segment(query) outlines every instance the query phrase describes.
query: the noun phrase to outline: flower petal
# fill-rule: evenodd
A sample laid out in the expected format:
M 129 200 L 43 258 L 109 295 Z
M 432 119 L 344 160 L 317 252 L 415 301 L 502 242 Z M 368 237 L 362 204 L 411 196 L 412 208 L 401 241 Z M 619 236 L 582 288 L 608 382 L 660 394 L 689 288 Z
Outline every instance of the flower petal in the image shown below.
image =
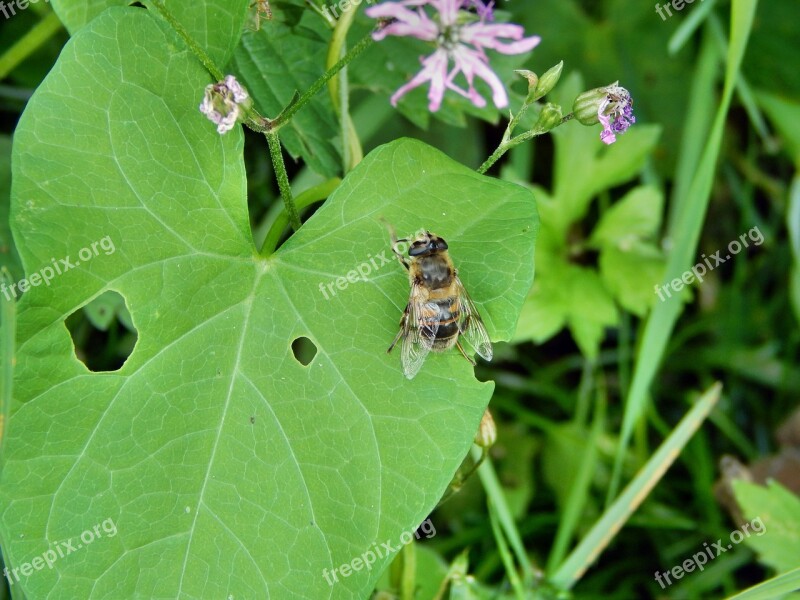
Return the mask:
M 458 17 L 458 13 L 463 4 L 463 0 L 430 0 L 430 4 L 436 8 L 440 14 L 440 21 L 443 27 L 447 27 L 456 24 Z
M 503 108 L 507 106 L 509 102 L 507 93 L 503 84 L 495 73 L 482 58 L 479 53 L 460 43 L 452 53 L 458 69 L 463 72 L 470 86 L 471 93 L 480 96 L 474 90 L 473 83 L 474 77 L 477 76 L 484 80 L 490 87 L 493 93 L 493 102 L 497 108 Z M 476 107 L 481 105 L 476 103 Z
M 600 135 L 601 140 L 606 144 L 609 145 L 616 141 L 616 137 L 610 125 L 610 117 L 600 114 L 598 116 L 600 122 L 603 126 L 603 130 Z
M 489 48 L 505 54 L 519 54 L 529 51 L 539 44 L 542 38 L 538 36 L 524 37 L 524 29 L 521 25 L 509 24 L 497 24 L 476 23 L 463 27 L 460 33 L 460 37 L 463 42 L 471 44 L 479 48 Z M 508 38 L 516 41 L 509 43 L 504 42 L 497 38 Z
M 422 60 L 423 68 L 418 74 L 407 83 L 399 88 L 392 96 L 390 100 L 392 105 L 396 106 L 399 99 L 411 90 L 423 84 L 427 81 L 432 82 L 428 93 L 429 105 L 429 110 L 434 113 L 439 109 L 445 92 L 448 61 L 447 53 L 443 49 L 439 49 L 431 55 Z
M 395 20 L 373 34 L 373 39 L 379 41 L 390 35 L 401 36 L 411 36 L 426 41 L 434 41 L 438 34 L 438 28 L 423 10 L 412 11 L 400 4 L 392 2 L 388 2 L 369 8 L 365 11 L 366 15 L 372 18 L 389 18 Z

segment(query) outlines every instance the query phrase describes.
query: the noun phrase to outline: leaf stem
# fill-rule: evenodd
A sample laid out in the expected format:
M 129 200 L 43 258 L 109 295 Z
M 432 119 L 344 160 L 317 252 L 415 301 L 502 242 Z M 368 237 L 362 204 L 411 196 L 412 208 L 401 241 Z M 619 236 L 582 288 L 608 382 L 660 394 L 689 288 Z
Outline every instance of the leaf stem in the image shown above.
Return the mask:
M 281 197 L 284 203 L 288 215 L 289 221 L 294 231 L 297 231 L 301 225 L 298 212 L 293 197 L 283 157 L 277 130 L 272 130 L 265 133 L 268 143 L 271 157 Z
M 372 34 L 370 33 L 363 38 L 343 57 L 327 71 L 305 92 L 295 101 L 291 102 L 274 120 L 270 122 L 270 127 L 274 130 L 278 129 L 284 125 L 327 84 L 329 80 L 373 43 Z

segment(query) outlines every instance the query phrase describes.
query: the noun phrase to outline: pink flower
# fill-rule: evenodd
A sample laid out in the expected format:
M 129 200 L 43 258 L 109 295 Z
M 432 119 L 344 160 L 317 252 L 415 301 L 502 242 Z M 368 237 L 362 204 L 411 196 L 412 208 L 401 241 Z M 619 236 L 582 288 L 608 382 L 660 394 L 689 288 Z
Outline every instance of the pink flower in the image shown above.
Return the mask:
M 609 145 L 615 142 L 617 133 L 624 133 L 635 121 L 632 109 L 633 102 L 629 92 L 624 88 L 617 85 L 613 85 L 606 88 L 607 95 L 599 105 L 597 114 L 599 122 L 604 126 L 600 136 L 605 144 Z
M 242 106 L 249 102 L 249 96 L 247 92 L 232 75 L 227 75 L 223 81 L 206 86 L 203 101 L 198 109 L 210 120 L 217 125 L 218 134 L 223 134 L 232 129 L 237 121 L 243 113 Z
M 520 25 L 493 23 L 492 3 L 486 4 L 477 0 L 400 0 L 388 2 L 369 8 L 365 13 L 370 17 L 389 20 L 387 24 L 372 36 L 379 41 L 390 35 L 412 37 L 436 44 L 436 50 L 430 55 L 421 59 L 423 69 L 391 96 L 391 103 L 395 107 L 399 99 L 411 90 L 429 81 L 429 111 L 436 112 L 440 107 L 446 90 L 450 89 L 469 99 L 475 106 L 484 107 L 487 103 L 474 86 L 475 77 L 485 80 L 492 92 L 492 101 L 498 109 L 508 107 L 508 95 L 500 79 L 490 67 L 485 48 L 505 54 L 519 54 L 529 51 L 541 41 L 539 36 L 524 37 L 524 30 Z M 467 84 L 466 90 L 453 82 L 459 73 L 463 74 Z M 438 11 L 432 17 L 424 10 L 428 5 Z M 478 13 L 468 12 L 469 7 L 474 7 Z

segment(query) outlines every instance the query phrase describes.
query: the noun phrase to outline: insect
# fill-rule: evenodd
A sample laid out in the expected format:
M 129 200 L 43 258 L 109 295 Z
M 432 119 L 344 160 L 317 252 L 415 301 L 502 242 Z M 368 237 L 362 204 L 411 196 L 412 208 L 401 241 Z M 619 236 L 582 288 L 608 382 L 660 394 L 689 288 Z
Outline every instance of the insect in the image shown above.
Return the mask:
M 252 18 L 252 27 L 255 32 L 260 30 L 261 21 L 262 17 L 270 21 L 273 17 L 272 12 L 268 0 L 256 0 L 250 4 L 251 10 L 254 6 L 256 9 Z
M 421 232 L 412 239 L 397 239 L 394 231 L 390 229 L 393 251 L 401 263 L 408 271 L 411 288 L 409 300 L 401 318 L 399 331 L 386 352 L 390 352 L 402 337 L 401 358 L 404 375 L 410 380 L 418 373 L 431 350 L 441 352 L 456 346 L 464 357 L 474 366 L 474 361 L 469 357 L 461 343 L 462 338 L 483 358 L 488 361 L 492 359 L 492 345 L 478 311 L 458 276 L 457 271 L 449 255 L 447 241 L 428 231 Z M 409 243 L 408 254 L 409 262 L 398 249 L 400 243 Z

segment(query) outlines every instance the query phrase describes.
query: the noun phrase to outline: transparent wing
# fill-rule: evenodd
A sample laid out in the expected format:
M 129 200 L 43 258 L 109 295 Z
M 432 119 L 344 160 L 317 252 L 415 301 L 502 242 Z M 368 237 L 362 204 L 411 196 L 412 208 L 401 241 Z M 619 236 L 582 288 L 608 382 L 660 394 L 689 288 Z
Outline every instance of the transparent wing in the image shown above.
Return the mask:
M 420 370 L 428 354 L 432 348 L 439 325 L 438 320 L 438 306 L 433 303 L 423 303 L 418 300 L 418 292 L 412 287 L 408 308 L 407 334 L 403 338 L 401 350 L 401 356 L 404 374 L 408 379 L 412 379 Z
M 455 280 L 458 291 L 459 301 L 460 317 L 458 321 L 458 325 L 460 334 L 478 354 L 487 361 L 491 361 L 493 354 L 492 345 L 487 332 L 476 307 L 460 279 L 456 276 Z

